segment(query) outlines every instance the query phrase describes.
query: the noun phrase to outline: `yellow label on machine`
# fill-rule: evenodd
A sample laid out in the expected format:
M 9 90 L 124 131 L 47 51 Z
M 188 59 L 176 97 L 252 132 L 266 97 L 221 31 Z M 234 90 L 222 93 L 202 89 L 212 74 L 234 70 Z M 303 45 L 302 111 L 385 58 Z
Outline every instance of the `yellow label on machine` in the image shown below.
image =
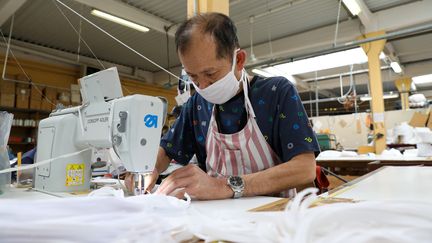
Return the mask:
M 84 176 L 85 164 L 67 164 L 66 169 L 66 186 L 79 186 L 84 184 Z

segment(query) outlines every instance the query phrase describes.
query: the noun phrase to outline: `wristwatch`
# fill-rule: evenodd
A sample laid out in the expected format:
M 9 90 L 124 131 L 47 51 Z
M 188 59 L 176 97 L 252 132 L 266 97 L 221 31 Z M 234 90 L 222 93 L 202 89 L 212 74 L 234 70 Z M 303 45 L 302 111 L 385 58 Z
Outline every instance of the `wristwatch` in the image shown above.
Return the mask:
M 232 189 L 234 193 L 233 198 L 238 198 L 242 197 L 244 190 L 244 182 L 241 176 L 229 176 L 227 179 L 227 185 Z

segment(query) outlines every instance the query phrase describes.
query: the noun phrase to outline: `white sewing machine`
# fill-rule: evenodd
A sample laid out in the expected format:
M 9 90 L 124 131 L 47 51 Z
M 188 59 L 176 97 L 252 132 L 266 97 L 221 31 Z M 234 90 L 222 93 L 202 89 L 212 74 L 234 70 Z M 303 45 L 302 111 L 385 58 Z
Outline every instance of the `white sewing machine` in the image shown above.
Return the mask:
M 138 174 L 139 179 L 154 169 L 160 140 L 161 132 L 166 113 L 166 106 L 159 98 L 141 95 L 134 95 L 123 97 L 119 77 L 116 68 L 110 68 L 80 79 L 80 90 L 84 101 L 81 106 L 57 110 L 50 114 L 49 118 L 40 121 L 38 133 L 36 162 L 51 160 L 51 162 L 36 168 L 34 175 L 34 189 L 53 192 L 67 192 L 88 190 L 90 186 L 92 149 L 113 149 L 127 171 Z M 140 184 L 136 186 L 142 189 L 143 180 L 139 180 Z

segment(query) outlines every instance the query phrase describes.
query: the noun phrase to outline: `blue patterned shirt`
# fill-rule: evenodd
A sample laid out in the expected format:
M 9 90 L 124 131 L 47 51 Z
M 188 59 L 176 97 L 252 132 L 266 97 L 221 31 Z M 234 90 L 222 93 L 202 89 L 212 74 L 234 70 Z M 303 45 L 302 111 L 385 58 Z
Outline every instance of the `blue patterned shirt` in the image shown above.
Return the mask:
M 249 97 L 255 113 L 258 126 L 267 142 L 282 161 L 286 162 L 295 156 L 305 152 L 312 152 L 319 153 L 319 146 L 297 91 L 292 83 L 283 77 L 263 78 L 256 76 L 251 81 L 249 87 Z M 183 106 L 179 117 L 161 140 L 160 144 L 168 156 L 181 164 L 187 165 L 195 153 L 199 166 L 206 171 L 206 150 L 205 143 L 213 106 L 196 92 Z M 244 128 L 247 118 L 244 101 L 244 94 L 241 92 L 223 105 L 216 105 L 217 113 L 216 119 L 221 133 L 228 134 L 233 134 Z

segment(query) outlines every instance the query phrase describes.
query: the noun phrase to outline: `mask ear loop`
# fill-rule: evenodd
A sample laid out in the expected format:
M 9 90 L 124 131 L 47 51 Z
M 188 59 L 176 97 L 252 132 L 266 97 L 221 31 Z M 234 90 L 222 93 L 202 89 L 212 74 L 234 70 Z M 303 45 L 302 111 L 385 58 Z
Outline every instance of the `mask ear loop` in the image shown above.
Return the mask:
M 237 59 L 237 53 L 240 49 L 241 48 L 237 48 L 234 52 L 232 62 L 232 67 L 231 71 L 234 72 L 235 70 L 236 63 Z
M 248 80 L 247 73 L 243 68 L 242 72 L 241 83 L 242 81 L 244 95 L 246 110 L 248 114 L 250 114 L 254 119 L 256 116 L 253 109 L 253 108 L 248 95 Z

